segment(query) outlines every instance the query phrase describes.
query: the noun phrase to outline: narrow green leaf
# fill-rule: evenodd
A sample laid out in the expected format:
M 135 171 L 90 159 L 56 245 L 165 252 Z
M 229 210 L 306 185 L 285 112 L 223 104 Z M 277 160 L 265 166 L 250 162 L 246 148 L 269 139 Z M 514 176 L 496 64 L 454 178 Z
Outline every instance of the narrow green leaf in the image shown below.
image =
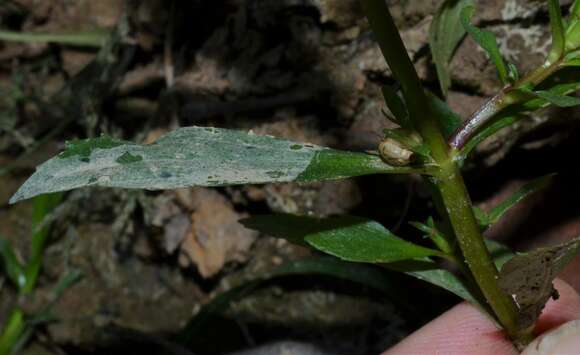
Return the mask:
M 580 58 L 576 57 L 572 57 L 574 58 L 566 59 L 562 64 L 562 65 L 572 67 L 576 67 L 580 66 Z M 576 55 L 578 55 L 577 52 Z
M 426 224 L 419 222 L 410 222 L 410 225 L 425 233 L 426 237 L 430 238 L 437 247 L 446 254 L 453 254 L 453 248 L 452 248 L 444 234 L 443 234 L 438 230 L 432 217 L 429 217 Z
M 430 92 L 426 92 L 426 97 L 430 100 L 430 104 L 440 123 L 440 126 L 445 137 L 451 136 L 461 124 L 462 120 L 460 116 L 451 109 L 446 103 Z
M 565 32 L 559 0 L 548 0 L 548 4 L 550 20 L 551 31 L 552 37 L 552 47 L 547 57 L 546 63 L 549 65 L 556 62 L 564 56 L 565 50 Z
M 575 0 L 573 4 L 570 9 L 569 21 L 566 27 L 566 42 L 565 51 L 573 51 L 577 50 L 580 43 L 580 1 Z
M 515 83 L 516 82 L 520 79 L 520 75 L 518 70 L 516 66 L 512 63 L 507 63 L 508 71 L 508 77 L 510 81 Z
M 26 330 L 25 318 L 24 313 L 19 309 L 14 309 L 11 313 L 7 320 L 5 325 L 3 325 L 2 333 L 0 336 L 0 354 L 14 355 L 16 346 L 22 334 Z
M 404 128 L 411 129 L 412 127 L 409 118 L 409 114 L 407 110 L 406 105 L 395 86 L 385 85 L 382 89 L 383 96 L 388 108 L 394 116 L 397 124 Z
M 575 18 L 580 18 L 580 0 L 575 0 L 570 9 L 570 18 L 571 20 Z
M 68 33 L 45 33 L 15 32 L 3 30 L 0 30 L 0 41 L 9 41 L 27 43 L 52 43 L 85 47 L 94 47 L 98 48 L 104 45 L 110 33 L 109 31 L 102 29 L 98 29 L 93 31 Z
M 502 57 L 498 47 L 495 35 L 491 31 L 482 30 L 472 25 L 470 21 L 475 11 L 475 7 L 469 6 L 462 9 L 461 14 L 461 20 L 464 27 L 470 35 L 486 52 L 496 67 L 500 79 L 502 83 L 507 84 L 509 81 L 508 69 Z
M 303 182 L 345 178 L 368 174 L 421 172 L 421 168 L 389 166 L 376 155 L 335 150 L 310 144 L 299 143 L 268 136 L 261 136 L 240 131 L 205 127 L 185 127 L 169 133 L 153 144 L 144 145 L 103 137 L 70 143 L 64 152 L 39 166 L 34 174 L 25 182 L 11 199 L 12 203 L 38 195 L 88 186 L 100 186 L 156 190 L 200 186 L 216 186 L 296 181 Z
M 573 258 L 580 250 L 580 238 L 563 244 L 535 250 L 529 253 L 516 255 L 507 262 L 500 271 L 499 286 L 507 293 L 512 296 L 519 309 L 519 318 L 518 325 L 520 329 L 526 329 L 534 324 L 550 297 L 557 297 L 557 293 L 553 286 L 552 282 L 560 272 Z
M 47 239 L 49 234 L 50 225 L 45 223 L 46 218 L 58 205 L 62 199 L 63 193 L 54 193 L 34 197 L 33 204 L 32 227 L 33 229 L 31 255 L 25 269 L 26 279 L 26 283 L 22 289 L 23 293 L 28 293 L 32 291 L 35 285 L 42 266 L 42 262 Z
M 501 112 L 477 132 L 464 146 L 458 159 L 463 160 L 478 145 L 486 139 L 502 129 L 511 125 L 526 117 L 523 113 L 530 112 L 550 105 L 549 101 L 537 95 L 529 89 L 525 92 L 533 98 L 519 105 L 515 105 Z M 556 82 L 548 83 L 549 91 L 552 95 L 564 96 L 574 92 L 580 89 L 580 81 L 578 77 L 574 75 L 574 71 L 568 71 L 557 78 L 558 80 L 565 79 L 571 82 L 562 83 L 557 81 Z M 525 88 L 520 90 L 526 90 Z
M 546 90 L 532 91 L 528 89 L 520 89 L 520 90 L 543 99 L 556 106 L 561 107 L 572 107 L 580 105 L 580 98 L 569 96 L 559 94 L 551 90 Z
M 470 289 L 467 283 L 463 279 L 449 271 L 441 268 L 438 264 L 429 260 L 408 260 L 383 265 L 389 269 L 398 271 L 435 285 L 449 291 L 485 311 L 488 310 L 485 300 Z
M 411 243 L 397 237 L 378 223 L 364 218 L 349 216 L 334 217 L 322 219 L 290 215 L 268 215 L 251 217 L 240 221 L 244 226 L 278 238 L 284 238 L 299 244 L 307 244 L 319 250 L 347 261 L 375 263 L 387 263 L 402 260 L 432 256 L 443 256 L 441 252 Z
M 0 261 L 6 274 L 6 275 L 11 282 L 20 289 L 25 285 L 26 281 L 26 277 L 24 269 L 15 254 L 10 243 L 4 237 L 0 236 Z
M 60 277 L 55 286 L 53 286 L 50 295 L 49 302 L 46 304 L 26 322 L 30 326 L 35 326 L 52 321 L 56 318 L 53 313 L 53 309 L 65 292 L 81 280 L 84 275 L 82 271 L 78 269 L 73 269 L 67 271 Z
M 451 84 L 449 70 L 449 64 L 457 46 L 465 35 L 466 32 L 461 23 L 461 11 L 464 7 L 473 5 L 473 0 L 446 0 L 439 8 L 433 19 L 429 32 L 429 42 L 432 54 L 433 60 L 435 64 L 442 92 L 445 97 Z
M 511 208 L 524 199 L 532 194 L 549 186 L 555 174 L 550 174 L 534 180 L 526 184 L 521 188 L 489 212 L 488 217 L 488 221 L 489 225 L 493 224 L 498 222 L 503 215 Z
M 267 281 L 282 277 L 297 275 L 324 275 L 357 283 L 375 289 L 384 293 L 399 304 L 406 301 L 400 299 L 398 287 L 394 285 L 386 273 L 378 268 L 371 266 L 346 262 L 330 257 L 315 257 L 291 261 L 267 273 L 218 295 L 202 308 L 188 323 L 182 331 L 179 337 L 180 342 L 184 344 L 190 344 L 195 337 L 205 326 L 210 318 L 225 311 L 231 303 L 247 295 Z

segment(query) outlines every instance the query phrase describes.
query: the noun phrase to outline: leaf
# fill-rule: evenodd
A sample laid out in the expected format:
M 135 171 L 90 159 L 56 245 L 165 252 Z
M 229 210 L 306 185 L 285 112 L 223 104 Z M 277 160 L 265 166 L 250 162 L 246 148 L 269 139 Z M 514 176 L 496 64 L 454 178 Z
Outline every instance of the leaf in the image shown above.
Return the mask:
M 467 155 L 478 145 L 486 139 L 502 129 L 509 126 L 526 117 L 523 113 L 533 111 L 547 106 L 551 103 L 543 98 L 537 96 L 519 105 L 515 105 L 501 112 L 477 132 L 466 144 L 461 151 L 458 160 L 464 160 Z M 580 89 L 580 79 L 573 69 L 572 71 L 562 71 L 561 76 L 554 77 L 555 82 L 551 82 L 547 83 L 551 93 L 557 95 L 566 95 L 571 93 Z M 531 95 L 532 97 L 536 95 L 530 90 L 526 93 Z M 562 78 L 569 81 L 565 83 L 561 83 Z
M 544 90 L 534 91 L 524 88 L 519 89 L 519 90 L 540 98 L 543 99 L 552 104 L 559 107 L 572 107 L 580 105 L 580 98 L 569 96 L 563 95 L 558 93 L 551 90 Z
M 519 311 L 518 325 L 520 329 L 525 329 L 533 325 L 550 297 L 557 298 L 557 293 L 553 286 L 552 282 L 562 270 L 580 250 L 580 237 L 566 243 L 550 247 L 537 249 L 529 253 L 516 255 L 512 258 L 502 267 L 499 277 L 499 285 L 507 294 L 511 295 L 518 307 Z
M 507 84 L 509 81 L 508 70 L 499 50 L 495 35 L 489 31 L 479 29 L 471 24 L 470 20 L 475 11 L 475 7 L 471 6 L 467 6 L 461 10 L 461 20 L 465 29 L 470 35 L 486 52 L 496 67 L 500 79 L 503 84 Z
M 461 10 L 465 7 L 473 4 L 473 0 L 446 0 L 439 8 L 433 19 L 429 32 L 429 41 L 433 59 L 435 64 L 442 92 L 445 97 L 451 84 L 449 69 L 449 65 L 458 44 L 464 36 L 466 32 L 461 23 Z
M 379 291 L 383 292 L 391 298 L 406 305 L 406 301 L 400 299 L 398 286 L 394 285 L 386 273 L 378 268 L 366 265 L 346 262 L 330 257 L 315 257 L 302 259 L 288 262 L 273 270 L 243 284 L 218 295 L 202 308 L 188 323 L 181 333 L 179 339 L 181 343 L 190 344 L 194 338 L 204 327 L 211 317 L 226 310 L 231 303 L 250 293 L 265 282 L 277 278 L 295 275 L 324 275 L 346 280 L 370 287 Z
M 488 308 L 485 301 L 482 297 L 478 296 L 471 290 L 466 282 L 458 276 L 447 270 L 443 269 L 434 262 L 427 259 L 422 260 L 410 260 L 397 262 L 384 265 L 388 269 L 398 271 L 435 285 L 449 291 L 487 312 Z
M 0 236 L 0 261 L 2 264 L 7 277 L 20 289 L 25 285 L 26 281 L 26 277 L 24 269 L 20 262 L 18 260 L 10 243 L 5 238 Z
M 534 193 L 549 186 L 555 174 L 550 174 L 534 180 L 526 184 L 521 188 L 489 212 L 488 217 L 488 225 L 494 224 L 498 222 L 503 215 L 511 208 L 524 199 Z
M 462 123 L 461 117 L 452 110 L 446 103 L 430 92 L 426 92 L 426 95 L 429 100 L 434 113 L 436 114 L 439 120 L 442 131 L 445 137 L 450 137 Z
M 550 19 L 550 23 L 552 38 L 552 48 L 548 54 L 546 64 L 549 65 L 556 62 L 564 56 L 565 52 L 565 33 L 561 10 L 559 0 L 548 0 L 548 6 Z
M 494 263 L 498 269 L 502 267 L 507 262 L 515 255 L 510 248 L 503 244 L 497 241 L 490 239 L 485 238 L 484 241 Z
M 575 0 L 570 10 L 569 21 L 566 27 L 566 45 L 565 50 L 569 52 L 577 50 L 580 43 L 580 2 L 577 0 Z
M 319 250 L 347 261 L 375 263 L 385 263 L 408 259 L 430 256 L 443 256 L 441 252 L 411 243 L 397 237 L 378 223 L 364 218 L 349 216 L 344 216 L 321 219 L 316 218 L 290 215 L 267 215 L 265 216 L 254 216 L 240 221 L 244 226 L 278 238 L 284 238 L 298 244 L 307 244 Z
M 45 219 L 58 205 L 62 201 L 63 193 L 54 193 L 34 197 L 33 204 L 32 227 L 33 228 L 31 254 L 25 270 L 26 276 L 26 283 L 22 289 L 24 293 L 31 292 L 35 286 L 38 275 L 42 266 L 42 262 L 47 239 L 49 234 L 50 224 L 46 223 Z
M 442 251 L 447 254 L 453 254 L 453 247 L 449 243 L 445 235 L 438 230 L 433 218 L 430 216 L 425 223 L 417 222 L 409 222 L 410 225 L 421 231 L 425 233 L 425 236 L 432 240 L 435 245 Z
M 572 21 L 572 19 L 580 17 L 580 2 L 579 0 L 575 0 L 573 4 L 570 9 L 570 18 Z
M 507 63 L 508 71 L 508 77 L 511 83 L 512 82 L 516 82 L 519 80 L 520 76 L 519 72 L 516 66 L 512 63 Z
M 17 348 L 21 335 L 26 327 L 25 320 L 25 316 L 22 310 L 18 308 L 13 308 L 9 316 L 5 321 L 3 325 L 2 333 L 0 337 L 0 354 L 8 354 L 13 355 L 17 354 L 18 349 Z
M 335 150 L 310 144 L 298 143 L 269 136 L 260 136 L 240 131 L 205 127 L 188 127 L 176 130 L 162 137 L 154 144 L 144 145 L 103 137 L 70 143 L 65 151 L 39 166 L 34 174 L 25 182 L 11 199 L 12 203 L 38 195 L 88 186 L 97 186 L 146 189 L 153 190 L 200 186 L 216 186 L 296 181 L 302 182 L 338 179 L 376 173 L 402 173 L 422 170 L 411 167 L 391 167 L 375 155 Z
M 403 99 L 399 94 L 395 86 L 384 85 L 382 89 L 383 96 L 388 108 L 394 116 L 397 124 L 404 128 L 411 129 L 412 127 L 409 118 L 409 114 L 407 110 L 406 105 Z
M 103 46 L 109 35 L 109 31 L 102 29 L 92 31 L 68 33 L 37 33 L 15 32 L 3 30 L 0 30 L 0 41 L 11 41 L 25 43 L 53 43 L 83 47 L 94 47 L 98 48 Z

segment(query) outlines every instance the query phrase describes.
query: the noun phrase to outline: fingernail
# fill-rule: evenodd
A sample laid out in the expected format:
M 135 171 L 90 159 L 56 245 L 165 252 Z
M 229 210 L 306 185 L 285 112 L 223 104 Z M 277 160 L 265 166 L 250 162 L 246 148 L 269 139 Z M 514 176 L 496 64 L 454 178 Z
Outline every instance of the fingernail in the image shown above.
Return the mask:
M 575 320 L 566 323 L 557 328 L 546 333 L 537 338 L 527 346 L 522 355 L 576 355 L 580 354 L 580 320 Z

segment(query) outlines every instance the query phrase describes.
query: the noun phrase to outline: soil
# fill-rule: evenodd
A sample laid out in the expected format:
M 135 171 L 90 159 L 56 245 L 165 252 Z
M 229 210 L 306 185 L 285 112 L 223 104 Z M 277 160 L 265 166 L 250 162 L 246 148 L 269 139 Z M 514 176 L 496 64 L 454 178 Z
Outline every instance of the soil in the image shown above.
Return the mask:
M 38 165 L 63 149 L 64 141 L 107 134 L 134 141 L 149 142 L 177 127 L 194 125 L 249 129 L 255 132 L 344 149 L 364 151 L 376 149 L 383 129 L 394 125 L 384 118 L 380 85 L 394 82 L 364 19 L 357 0 L 142 0 L 43 0 L 9 0 L 0 3 L 0 27 L 23 32 L 83 33 L 98 28 L 112 33 L 100 48 L 40 43 L 0 42 L 0 235 L 10 240 L 21 259 L 29 257 L 32 202 L 8 205 L 8 199 Z M 214 317 L 187 350 L 176 340 L 186 324 L 214 298 L 285 262 L 313 255 L 313 251 L 246 230 L 237 220 L 248 215 L 275 212 L 321 215 L 353 214 L 370 217 L 416 241 L 422 237 L 402 220 L 421 220 L 433 213 L 427 189 L 417 177 L 368 177 L 333 182 L 190 189 L 160 192 L 84 189 L 68 193 L 60 207 L 50 216 L 54 221 L 39 286 L 29 299 L 19 301 L 7 283 L 0 281 L 0 324 L 4 323 L 11 305 L 20 301 L 31 315 L 49 302 L 58 279 L 72 270 L 80 270 L 84 277 L 65 292 L 52 309 L 55 320 L 39 327 L 22 354 L 113 354 L 120 353 L 243 354 L 377 354 L 457 302 L 456 298 L 410 278 L 393 276 L 402 289 L 407 290 L 415 312 L 408 313 L 383 295 L 351 283 L 318 276 L 294 276 L 266 283 Z M 475 202 L 485 210 L 494 206 L 528 180 L 548 173 L 559 172 L 552 186 L 520 204 L 487 233 L 521 251 L 575 237 L 580 229 L 579 176 L 573 153 L 579 147 L 577 109 L 546 109 L 501 132 L 481 145 L 466 168 L 466 178 Z M 479 0 L 475 21 L 497 34 L 503 54 L 524 72 L 540 64 L 550 45 L 546 1 L 504 0 Z M 500 87 L 493 65 L 468 37 L 461 43 L 451 64 L 453 84 L 447 101 L 464 119 Z M 427 44 L 429 25 L 441 0 L 393 0 L 388 2 L 424 85 L 436 92 L 439 88 Z M 571 265 L 561 276 L 580 290 L 580 280 Z M 400 208 L 411 200 L 410 209 Z

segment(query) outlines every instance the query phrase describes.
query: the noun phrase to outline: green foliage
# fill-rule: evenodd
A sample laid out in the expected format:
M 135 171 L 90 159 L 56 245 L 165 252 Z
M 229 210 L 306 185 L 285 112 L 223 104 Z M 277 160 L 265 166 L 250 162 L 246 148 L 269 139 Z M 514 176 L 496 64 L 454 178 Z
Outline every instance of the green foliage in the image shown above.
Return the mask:
M 442 251 L 447 254 L 452 254 L 454 249 L 450 246 L 446 237 L 438 230 L 432 217 L 429 217 L 426 223 L 414 222 L 409 222 L 412 226 L 425 233 L 426 237 L 432 240 L 435 245 Z
M 376 222 L 363 218 L 348 216 L 334 217 L 322 219 L 290 215 L 271 215 L 250 217 L 241 221 L 244 226 L 275 237 L 287 239 L 294 243 L 303 245 L 307 244 L 319 250 L 347 261 L 374 263 L 386 263 L 408 259 L 419 258 L 430 256 L 442 256 L 442 252 L 419 246 L 401 239 Z
M 375 155 L 342 151 L 234 130 L 200 127 L 186 127 L 177 130 L 161 138 L 152 145 L 141 145 L 120 141 L 107 137 L 71 142 L 65 151 L 41 165 L 11 199 L 12 203 L 38 195 L 94 185 L 111 187 L 140 188 L 154 190 L 198 186 L 215 186 L 295 181 L 303 182 L 345 178 L 367 174 L 421 172 L 421 168 L 389 166 Z
M 559 97 L 555 100 L 562 100 L 567 101 L 569 97 L 574 102 L 575 98 L 566 96 L 580 89 L 580 78 L 573 68 L 569 68 L 566 70 L 562 70 L 562 73 L 551 78 L 541 86 L 550 88 L 546 90 L 539 90 L 535 92 L 526 87 L 518 88 L 516 91 L 525 95 L 526 99 L 499 112 L 483 126 L 479 130 L 465 145 L 462 149 L 458 159 L 461 161 L 465 159 L 470 152 L 482 142 L 504 128 L 512 125 L 525 117 L 529 113 L 548 106 L 553 103 L 539 95 L 546 96 L 544 92 L 549 91 L 548 97 Z
M 11 282 L 19 288 L 23 287 L 26 283 L 26 277 L 24 269 L 20 262 L 18 260 L 11 245 L 5 237 L 0 236 L 0 262 L 2 263 L 3 269 L 6 275 Z
M 465 29 L 470 35 L 487 53 L 497 70 L 501 82 L 505 84 L 509 83 L 509 71 L 500 53 L 496 38 L 492 32 L 480 29 L 471 24 L 470 20 L 475 11 L 475 7 L 471 6 L 461 9 L 461 21 Z
M 452 58 L 456 48 L 464 36 L 466 32 L 461 22 L 461 10 L 465 7 L 473 4 L 473 0 L 446 0 L 439 8 L 432 21 L 429 33 L 429 42 L 433 58 L 436 68 L 442 93 L 445 97 L 451 84 L 449 69 L 449 64 Z
M 388 269 L 401 272 L 449 291 L 483 310 L 487 311 L 488 309 L 483 298 L 479 294 L 476 290 L 471 287 L 465 280 L 452 272 L 442 268 L 436 263 L 427 259 L 421 260 L 408 260 L 385 265 Z
M 550 18 L 550 22 L 552 38 L 552 47 L 547 57 L 547 65 L 554 63 L 563 57 L 565 53 L 565 30 L 560 7 L 559 0 L 548 0 L 548 5 Z
M 549 186 L 555 174 L 550 174 L 534 180 L 526 184 L 486 214 L 480 211 L 478 220 L 481 226 L 488 227 L 498 222 L 504 214 L 521 201 L 531 195 Z
M 443 101 L 436 96 L 429 92 L 427 92 L 426 95 L 432 108 L 434 113 L 436 114 L 440 124 L 443 135 L 448 138 L 461 126 L 462 120 L 460 116 L 456 113 Z
M 399 94 L 398 89 L 394 86 L 385 85 L 382 89 L 383 96 L 386 104 L 389 109 L 394 116 L 395 123 L 406 129 L 412 129 L 412 125 L 409 118 L 409 114 L 407 110 L 406 105 L 403 99 Z
M 520 76 L 515 65 L 504 63 L 494 34 L 470 24 L 475 9 L 471 0 L 446 0 L 435 17 L 430 32 L 430 42 L 442 92 L 446 94 L 451 84 L 448 66 L 456 47 L 466 32 L 485 50 L 496 68 L 504 86 L 500 92 L 465 122 L 440 99 L 425 90 L 406 51 L 384 0 L 362 0 L 362 4 L 387 62 L 402 90 L 387 86 L 383 88 L 383 96 L 400 129 L 385 130 L 385 137 L 401 144 L 403 153 L 417 153 L 419 159 L 402 159 L 401 166 L 391 166 L 373 154 L 350 152 L 233 130 L 202 127 L 180 128 L 150 145 L 141 145 L 106 137 L 70 142 L 63 153 L 41 165 L 11 199 L 12 203 L 35 196 L 93 185 L 154 190 L 198 186 L 215 186 L 287 182 L 307 182 L 354 177 L 368 174 L 421 173 L 433 188 L 433 198 L 442 222 L 437 226 L 431 218 L 425 223 L 412 223 L 427 235 L 439 250 L 411 243 L 396 236 L 377 222 L 364 218 L 345 216 L 321 219 L 287 215 L 250 217 L 241 222 L 249 228 L 302 245 L 309 246 L 343 260 L 361 263 L 377 263 L 439 286 L 477 305 L 499 322 L 516 343 L 525 343 L 531 336 L 530 330 L 544 304 L 554 291 L 550 282 L 580 248 L 579 240 L 515 257 L 504 245 L 483 239 L 481 230 L 499 220 L 506 211 L 527 196 L 549 184 L 550 176 L 530 182 L 488 214 L 473 208 L 460 169 L 467 154 L 490 135 L 522 118 L 525 114 L 551 104 L 563 107 L 579 105 L 580 99 L 568 95 L 580 87 L 580 78 L 569 77 L 560 82 L 552 79 L 564 68 L 573 69 L 579 64 L 580 31 L 579 4 L 575 1 L 569 22 L 563 21 L 558 0 L 549 0 L 553 45 L 544 66 Z M 393 289 L 377 270 L 332 259 L 324 259 L 287 265 L 218 296 L 186 328 L 184 338 L 187 343 L 208 317 L 273 277 L 305 273 L 317 273 L 352 280 L 391 293 Z M 35 202 L 33 250 L 29 264 L 22 266 L 8 245 L 0 239 L 0 251 L 6 272 L 25 294 L 33 289 L 40 267 L 48 231 L 43 221 L 61 197 L 41 196 Z M 23 317 L 15 312 L 5 337 L 0 338 L 0 349 L 23 331 Z M 434 257 L 445 258 L 457 267 L 457 274 L 446 269 Z M 499 276 L 496 266 L 503 266 Z
M 580 6 L 579 1 L 575 0 L 571 8 L 570 13 L 570 17 L 565 36 L 566 38 L 566 42 L 565 47 L 566 51 L 574 51 L 579 47 L 580 43 Z
M 572 107 L 580 105 L 580 98 L 560 94 L 556 91 L 552 90 L 543 90 L 533 91 L 528 89 L 522 88 L 520 90 L 549 102 L 549 103 L 559 107 Z
M 55 193 L 35 197 L 33 207 L 32 226 L 33 230 L 32 239 L 31 255 L 26 267 L 26 283 L 21 292 L 27 293 L 32 291 L 36 282 L 39 273 L 42 265 L 43 256 L 49 232 L 50 224 L 44 225 L 46 217 L 56 208 L 61 201 L 63 196 L 62 193 Z
M 44 253 L 49 232 L 50 224 L 47 218 L 61 201 L 63 194 L 50 194 L 36 197 L 33 202 L 33 211 L 31 219 L 32 229 L 32 242 L 29 260 L 23 265 L 19 262 L 11 246 L 5 238 L 0 238 L 0 261 L 3 265 L 5 272 L 16 288 L 20 296 L 25 296 L 34 290 L 42 264 Z M 24 313 L 17 304 L 11 311 L 11 315 L 5 324 L 0 336 L 0 355 L 17 354 L 20 348 L 32 334 L 34 327 L 40 323 L 42 319 L 46 319 L 54 304 L 64 291 L 80 278 L 79 272 L 73 272 L 66 275 L 58 283 L 53 293 L 51 302 L 30 319 L 26 318 Z
M 15 345 L 18 343 L 21 336 L 26 327 L 24 313 L 18 309 L 14 309 L 10 314 L 9 318 L 7 319 L 6 324 L 2 330 L 2 333 L 0 337 L 0 354 L 5 355 L 12 355 L 16 353 Z

